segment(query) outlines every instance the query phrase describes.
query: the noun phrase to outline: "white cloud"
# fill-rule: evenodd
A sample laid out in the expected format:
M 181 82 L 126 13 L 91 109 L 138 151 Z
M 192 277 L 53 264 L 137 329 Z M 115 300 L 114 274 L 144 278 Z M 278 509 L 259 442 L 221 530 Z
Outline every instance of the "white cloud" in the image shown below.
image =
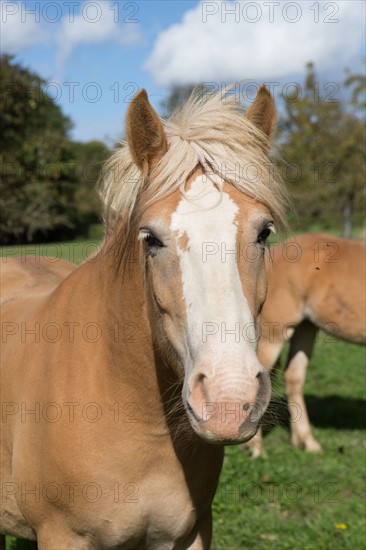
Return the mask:
M 78 3 L 80 10 L 80 14 L 68 3 L 60 3 L 52 2 L 48 3 L 36 2 L 32 7 L 24 2 L 16 2 L 12 0 L 0 0 L 1 32 L 0 36 L 1 52 L 19 53 L 32 46 L 49 41 L 52 37 L 56 38 L 58 48 L 57 55 L 59 64 L 64 64 L 76 47 L 80 44 L 88 45 L 110 41 L 124 45 L 137 42 L 140 37 L 140 29 L 132 14 L 126 16 L 126 11 L 122 11 L 119 4 L 105 0 L 96 0 Z
M 245 1 L 225 2 L 217 1 L 202 1 L 194 8 L 185 13 L 181 22 L 173 25 L 158 35 L 152 53 L 144 66 L 153 76 L 157 84 L 164 86 L 222 80 L 231 81 L 247 78 L 263 79 L 278 78 L 302 72 L 307 61 L 314 61 L 318 70 L 342 68 L 358 53 L 363 43 L 365 18 L 364 0 L 347 0 L 310 2 L 264 1 L 251 2 Z
M 137 42 L 140 37 L 139 24 L 128 21 L 124 21 L 117 10 L 118 4 L 102 0 L 90 2 L 85 4 L 80 14 L 73 17 L 64 17 L 57 36 L 58 48 L 58 60 L 60 64 L 64 64 L 71 54 L 74 49 L 80 44 L 94 44 L 109 41 L 114 41 L 121 44 L 129 44 Z
M 14 2 L 2 1 L 0 5 L 0 44 L 1 52 L 14 54 L 19 53 L 30 47 L 47 41 L 48 36 L 44 29 L 40 24 L 40 17 L 37 11 L 32 15 L 24 10 L 22 4 L 18 4 Z

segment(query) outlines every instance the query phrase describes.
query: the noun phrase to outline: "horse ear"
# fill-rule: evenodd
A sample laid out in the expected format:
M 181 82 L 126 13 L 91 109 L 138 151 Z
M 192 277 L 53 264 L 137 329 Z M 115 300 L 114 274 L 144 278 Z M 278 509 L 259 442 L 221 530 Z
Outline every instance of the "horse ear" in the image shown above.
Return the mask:
M 267 142 L 265 145 L 269 147 L 276 123 L 276 111 L 274 99 L 266 86 L 262 84 L 259 89 L 256 97 L 254 101 L 245 113 L 246 118 L 262 131 L 265 136 L 267 136 Z
M 135 164 L 147 175 L 151 170 L 154 164 L 160 160 L 167 150 L 167 142 L 165 133 L 162 122 L 150 103 L 145 89 L 141 89 L 133 98 L 127 111 L 126 120 L 126 129 L 127 141 Z

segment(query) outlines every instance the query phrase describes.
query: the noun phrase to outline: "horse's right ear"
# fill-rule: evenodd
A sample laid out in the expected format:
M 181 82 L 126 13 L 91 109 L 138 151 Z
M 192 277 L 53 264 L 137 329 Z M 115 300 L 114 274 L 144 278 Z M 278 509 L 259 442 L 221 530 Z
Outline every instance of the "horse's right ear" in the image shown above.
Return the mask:
M 152 107 L 149 101 L 145 89 L 141 89 L 134 97 L 131 102 L 127 111 L 126 122 L 126 132 L 128 145 L 135 163 L 138 166 L 145 176 L 150 172 L 154 164 L 160 160 L 167 150 L 167 141 L 163 125 L 158 115 Z

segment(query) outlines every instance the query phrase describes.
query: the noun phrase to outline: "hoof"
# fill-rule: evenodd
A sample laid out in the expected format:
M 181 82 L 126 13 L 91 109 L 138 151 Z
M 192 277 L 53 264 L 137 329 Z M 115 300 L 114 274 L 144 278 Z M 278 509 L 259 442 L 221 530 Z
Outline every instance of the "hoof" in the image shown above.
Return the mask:
M 306 452 L 317 453 L 323 452 L 323 449 L 321 445 L 314 439 L 313 439 L 310 441 L 305 442 L 304 447 L 304 449 Z
M 241 448 L 242 452 L 250 454 L 252 459 L 255 459 L 259 457 L 265 458 L 268 456 L 267 455 L 266 451 L 262 445 L 256 446 L 258 445 L 253 444 L 253 442 L 249 442 L 242 445 Z
M 307 452 L 316 453 L 324 452 L 322 447 L 313 436 L 304 440 L 300 440 L 297 438 L 293 438 L 292 441 L 292 445 L 297 448 L 301 449 Z
M 262 447 L 263 448 L 256 447 L 252 447 L 251 452 L 251 457 L 252 459 L 263 458 L 267 458 L 267 454 L 266 450 Z

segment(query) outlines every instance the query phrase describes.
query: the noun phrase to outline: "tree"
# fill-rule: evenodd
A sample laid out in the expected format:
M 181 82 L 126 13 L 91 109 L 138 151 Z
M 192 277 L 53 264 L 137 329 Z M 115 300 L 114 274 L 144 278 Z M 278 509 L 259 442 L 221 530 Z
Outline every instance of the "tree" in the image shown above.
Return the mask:
M 75 165 L 76 176 L 78 183 L 74 196 L 75 203 L 78 205 L 78 214 L 77 227 L 78 233 L 86 237 L 88 233 L 89 225 L 100 222 L 100 212 L 101 208 L 95 188 L 98 181 L 101 169 L 103 164 L 108 157 L 110 152 L 104 143 L 95 140 L 85 143 L 73 142 L 71 145 L 74 157 L 77 161 Z
M 2 171 L 1 176 L 1 216 L 0 233 L 2 242 L 25 240 L 31 240 L 37 232 L 50 230 L 59 224 L 72 225 L 70 218 L 59 207 L 60 199 L 68 202 L 70 190 L 58 185 L 64 173 L 64 162 L 68 160 L 66 151 L 67 135 L 71 127 L 71 120 L 62 114 L 60 109 L 42 90 L 44 83 L 38 76 L 16 64 L 11 56 L 1 56 L 0 71 L 1 92 L 0 97 L 0 121 L 2 129 L 0 144 Z
M 309 63 L 301 95 L 297 90 L 293 95 L 284 97 L 285 113 L 280 119 L 279 124 L 283 155 L 286 161 L 285 180 L 294 199 L 295 205 L 301 205 L 298 210 L 300 224 L 306 226 L 315 222 L 331 225 L 341 216 L 343 236 L 351 237 L 351 220 L 357 204 L 361 204 L 364 196 L 364 184 L 365 170 L 363 152 L 365 137 L 363 121 L 348 112 L 347 107 L 341 100 L 334 97 L 329 100 L 319 92 L 320 86 L 317 80 L 313 64 Z
M 45 81 L 35 74 L 15 63 L 13 57 L 5 55 L 0 57 L 0 122 L 2 130 L 0 137 L 1 180 L 0 185 L 0 239 L 3 244 L 11 243 L 47 240 L 57 240 L 74 237 L 79 230 L 86 234 L 88 225 L 97 219 L 98 206 L 96 196 L 92 189 L 98 176 L 86 168 L 92 164 L 96 164 L 105 159 L 107 155 L 107 148 L 101 142 L 92 142 L 88 144 L 73 143 L 69 138 L 69 133 L 72 126 L 71 120 L 63 114 L 59 106 L 44 93 Z
M 364 109 L 366 108 L 365 92 L 366 92 L 366 74 L 352 74 L 348 73 L 344 83 L 345 87 L 351 87 L 352 89 L 351 103 L 357 108 Z

